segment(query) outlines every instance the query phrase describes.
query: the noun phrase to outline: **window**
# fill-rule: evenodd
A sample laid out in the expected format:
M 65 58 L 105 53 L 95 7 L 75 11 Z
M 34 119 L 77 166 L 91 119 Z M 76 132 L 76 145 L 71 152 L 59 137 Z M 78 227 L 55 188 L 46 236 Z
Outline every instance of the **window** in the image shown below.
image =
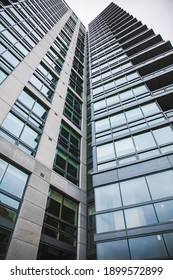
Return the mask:
M 158 223 L 154 210 L 153 206 L 151 205 L 147 205 L 139 207 L 133 208 L 132 208 L 124 210 L 125 214 L 125 216 L 127 228 L 130 228 L 142 226 L 153 224 L 154 224 Z
M 23 150 L 29 154 L 35 155 L 36 151 L 45 121 L 47 113 L 46 108 L 35 98 L 31 96 L 28 92 L 24 90 L 20 95 L 10 112 L 5 119 L 2 124 L 0 134 L 5 138 L 18 146 Z
M 103 119 L 95 122 L 96 132 L 97 133 L 103 130 L 109 129 L 110 128 L 109 119 L 107 118 L 105 119 Z
M 158 144 L 159 145 L 160 145 L 172 142 L 173 140 L 173 131 L 171 127 L 169 126 L 165 127 L 163 127 L 159 129 L 153 130 L 153 133 L 155 137 Z
M 135 152 L 134 146 L 131 138 L 128 138 L 118 141 L 115 142 L 116 152 L 118 157 L 122 156 Z
M 82 109 L 82 104 L 80 100 L 70 91 L 68 90 L 65 102 L 64 113 L 65 116 L 73 122 L 76 126 L 80 128 L 81 127 Z
M 40 64 L 37 68 L 35 72 L 31 77 L 29 81 L 33 86 L 45 96 L 48 100 L 52 100 L 53 94 L 57 84 L 58 80 L 58 78 L 47 68 L 42 64 Z
M 60 240 L 73 246 L 76 246 L 77 232 L 77 222 L 78 206 L 76 202 L 60 193 L 52 188 L 50 188 L 45 214 L 44 222 L 43 227 L 43 233 L 56 239 L 56 240 Z
M 123 205 L 129 205 L 139 203 L 146 201 L 150 201 L 151 200 L 147 186 L 146 181 L 144 177 L 126 181 L 120 183 L 121 193 L 122 195 Z
M 55 247 L 46 245 L 47 244 L 40 243 L 40 244 L 37 257 L 38 260 L 75 260 L 76 258 L 77 257 L 73 254 Z
M 164 258 L 168 256 L 164 243 L 163 239 L 161 235 L 152 235 L 154 236 L 149 236 L 143 237 L 133 238 L 129 240 L 129 243 L 131 254 L 132 259 L 149 259 Z
M 148 149 L 153 147 L 156 146 L 155 142 L 153 138 L 153 137 L 150 132 L 146 132 L 148 133 L 143 133 L 139 135 L 135 136 L 134 135 L 134 139 L 136 146 L 137 151 L 143 150 L 144 149 Z
M 7 162 L 1 158 L 0 161 L 0 216 L 1 216 L 6 219 L 13 221 L 15 221 L 16 217 L 23 194 L 28 177 L 28 175 L 22 171 Z
M 97 244 L 97 259 L 100 260 L 129 260 L 130 258 L 127 240 L 119 240 L 117 241 L 105 242 Z
M 115 158 L 114 147 L 113 148 L 113 143 L 110 143 L 105 145 L 99 146 L 97 148 L 97 162 L 105 161 L 110 159 Z
M 11 235 L 11 232 L 3 228 L 0 228 L 0 260 L 6 259 L 5 258 L 5 257 L 7 250 Z M 1 209 L 1 205 L 0 208 Z M 1 210 L 0 211 L 1 213 Z
M 95 197 L 96 211 L 106 210 L 109 209 L 119 207 L 122 205 L 121 202 L 120 193 L 118 184 L 111 184 L 111 185 L 99 187 L 100 188 L 95 188 Z
M 55 156 L 54 165 L 53 169 L 60 174 L 68 179 L 75 184 L 79 185 L 79 176 L 80 156 L 80 136 L 72 129 L 64 123 L 63 122 L 60 129 L 60 133 L 59 135 L 57 148 Z
M 115 212 L 111 212 L 103 214 L 96 215 L 96 232 L 99 233 L 108 232 L 117 230 L 121 230 L 125 228 L 124 222 L 123 213 L 122 211 L 117 211 Z
M 173 171 L 171 170 L 163 172 L 162 172 L 146 176 L 146 179 L 151 193 L 152 199 L 156 199 L 165 198 L 171 196 L 173 196 Z
M 158 217 L 158 219 L 160 223 L 165 222 L 172 222 L 173 220 L 173 200 L 169 200 L 171 201 L 165 201 L 158 203 L 154 204 L 156 211 L 156 213 Z

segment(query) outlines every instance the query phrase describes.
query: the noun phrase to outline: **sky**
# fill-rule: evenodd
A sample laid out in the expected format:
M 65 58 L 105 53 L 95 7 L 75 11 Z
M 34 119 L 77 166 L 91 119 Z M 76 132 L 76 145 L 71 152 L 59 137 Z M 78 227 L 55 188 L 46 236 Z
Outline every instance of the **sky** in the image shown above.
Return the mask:
M 112 2 L 118 5 L 138 19 L 142 21 L 142 23 L 147 25 L 149 29 L 152 28 L 156 34 L 160 34 L 164 40 L 170 40 L 173 45 L 173 30 L 173 0 L 111 0 L 65 0 L 86 27 L 90 21 L 91 21 L 104 9 Z

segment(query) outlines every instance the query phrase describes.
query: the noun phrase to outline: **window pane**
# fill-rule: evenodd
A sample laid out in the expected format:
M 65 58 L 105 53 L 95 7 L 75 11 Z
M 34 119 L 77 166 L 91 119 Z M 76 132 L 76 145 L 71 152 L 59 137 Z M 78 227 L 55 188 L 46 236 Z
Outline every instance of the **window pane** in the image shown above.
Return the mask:
M 156 211 L 159 221 L 160 222 L 162 222 L 173 221 L 173 200 L 169 200 L 171 201 L 162 201 L 164 202 L 154 204 Z
M 115 142 L 115 144 L 117 155 L 118 157 L 122 156 L 135 152 L 134 146 L 131 138 L 128 138 Z
M 117 95 L 107 98 L 107 105 L 110 106 L 120 102 L 118 95 Z
M 126 123 L 126 119 L 125 118 L 124 113 L 120 113 L 122 114 L 118 114 L 114 116 L 110 117 L 111 125 L 112 127 L 119 126 L 121 124 Z
M 125 228 L 124 222 L 123 213 L 122 211 L 115 211 L 117 212 L 113 212 L 104 214 L 96 215 L 96 225 L 97 233 L 106 232 L 123 229 Z
M 27 126 L 25 126 L 24 130 L 21 136 L 21 140 L 25 142 L 27 144 L 34 149 L 35 149 L 39 140 L 39 134 L 29 127 Z
M 120 183 L 121 193 L 122 193 L 123 205 L 128 205 L 142 202 L 151 200 L 147 186 L 144 178 L 138 178 L 136 179 L 123 182 Z
M 130 259 L 128 247 L 127 241 L 125 240 L 118 240 L 120 241 L 115 241 L 102 243 L 98 243 L 97 246 L 97 259 L 100 260 L 126 260 Z
M 126 223 L 128 228 L 130 228 L 135 227 L 148 225 L 158 223 L 156 217 L 153 206 L 151 205 L 147 205 L 145 206 L 128 209 L 124 211 L 125 213 Z
M 2 124 L 2 126 L 10 132 L 17 137 L 19 137 L 20 134 L 24 125 L 22 121 L 20 121 L 17 117 L 16 118 L 13 114 L 9 113 L 6 118 Z
M 34 103 L 34 99 L 30 96 L 24 91 L 22 91 L 18 99 L 19 100 L 30 109 L 32 109 Z
M 127 111 L 126 114 L 126 116 L 128 120 L 128 122 L 130 122 L 143 117 L 142 113 L 140 109 L 141 108 L 135 108 L 135 109 Z
M 95 122 L 96 132 L 96 133 L 100 131 L 105 130 L 110 128 L 109 119 L 107 118 L 105 119 L 101 119 L 103 120 L 97 121 Z
M 15 167 L 11 165 L 9 165 L 1 184 L 1 188 L 10 193 L 20 198 L 22 197 L 23 191 L 28 177 L 29 176 Z
M 165 240 L 169 255 L 172 256 L 173 256 L 173 233 L 171 232 L 172 233 L 168 233 L 163 235 Z
M 19 60 L 12 54 L 8 51 L 5 52 L 5 54 L 4 52 L 2 56 L 14 67 L 15 67 L 19 64 Z
M 0 182 L 4 174 L 8 164 L 6 163 L 8 162 L 3 161 L 5 160 L 0 159 Z
M 113 158 L 115 157 L 113 143 L 109 143 L 111 144 L 108 144 L 97 147 L 97 161 L 99 162 L 104 160 L 108 160 Z
M 146 177 L 147 183 L 148 183 L 152 198 L 155 199 L 163 198 L 166 197 L 173 196 L 173 174 L 172 170 L 168 171 L 167 171 L 151 175 L 147 176 Z
M 106 186 L 105 186 L 98 188 L 95 189 L 95 197 L 96 211 L 99 211 L 113 208 L 122 206 L 121 205 L 121 201 L 119 189 L 118 184 L 114 184 Z
M 168 127 L 164 127 L 156 130 L 153 130 L 154 135 L 158 144 L 160 145 L 168 143 L 173 141 L 173 131 L 170 126 L 166 126 Z
M 31 79 L 30 77 L 30 81 L 39 91 L 41 89 L 42 83 L 35 75 L 32 75 Z
M 144 149 L 151 148 L 155 146 L 156 146 L 155 142 L 153 138 L 153 137 L 150 132 L 146 132 L 148 133 L 139 134 L 141 135 L 134 136 L 134 139 L 136 146 L 137 151 L 143 150 Z
M 153 235 L 155 236 L 151 236 L 136 238 L 130 239 L 129 242 L 132 259 L 147 259 L 162 258 L 167 257 L 167 254 L 165 246 L 161 235 Z
M 1 203 L 5 204 L 16 209 L 18 209 L 19 205 L 19 202 L 15 200 L 10 198 L 10 197 L 7 196 L 2 194 L 1 192 L 0 194 L 0 199 Z
M 152 103 L 142 106 L 142 110 L 145 116 L 147 116 L 151 115 L 155 113 L 159 113 L 160 111 L 156 104 L 157 103 L 152 102 L 154 103 Z

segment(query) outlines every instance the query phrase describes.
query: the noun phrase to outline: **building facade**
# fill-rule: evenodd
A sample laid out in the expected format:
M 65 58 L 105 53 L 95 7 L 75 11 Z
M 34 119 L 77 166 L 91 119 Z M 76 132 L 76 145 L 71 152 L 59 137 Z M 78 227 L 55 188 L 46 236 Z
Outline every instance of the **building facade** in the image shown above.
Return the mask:
M 160 35 L 156 35 L 143 24 L 116 5 L 112 3 L 89 24 L 88 31 L 64 0 L 23 0 L 19 1 L 5 0 L 1 2 L 1 39 L 2 37 L 0 81 L 0 259 L 81 259 L 168 259 L 173 257 L 173 134 L 172 126 L 173 116 L 173 50 L 170 42 L 163 41 Z
M 95 202 L 94 214 L 96 222 L 96 232 L 94 239 L 96 245 L 97 259 L 168 259 L 173 257 L 173 130 L 172 126 L 173 116 L 173 50 L 170 42 L 163 41 L 160 35 L 156 35 L 138 20 L 116 5 L 112 3 L 89 24 L 89 56 L 91 100 L 91 106 L 93 174 L 93 183 Z

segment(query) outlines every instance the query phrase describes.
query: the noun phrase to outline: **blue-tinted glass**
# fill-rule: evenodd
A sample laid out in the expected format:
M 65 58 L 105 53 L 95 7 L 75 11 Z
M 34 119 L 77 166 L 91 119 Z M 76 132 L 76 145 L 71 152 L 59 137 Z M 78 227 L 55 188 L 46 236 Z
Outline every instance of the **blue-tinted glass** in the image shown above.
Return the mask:
M 161 235 L 155 235 L 153 236 L 149 236 L 145 237 L 135 238 L 129 240 L 130 250 L 132 258 L 133 259 L 146 259 L 163 258 L 168 256 L 163 240 Z
M 116 152 L 118 157 L 130 154 L 131 153 L 135 152 L 134 146 L 131 138 L 128 138 L 115 142 Z
M 111 231 L 120 230 L 125 228 L 124 221 L 123 212 L 121 211 L 115 211 L 117 212 L 113 212 L 102 214 L 96 215 L 96 229 L 97 233 L 107 232 Z
M 24 91 L 22 91 L 18 99 L 19 100 L 26 106 L 30 109 L 32 109 L 34 103 L 34 99 L 30 96 Z
M 170 170 L 168 171 L 162 172 L 147 176 L 146 177 L 147 182 L 149 186 L 150 192 L 153 199 L 157 199 L 166 197 L 173 196 L 173 174 L 172 170 Z
M 7 76 L 7 74 L 3 71 L 0 69 L 0 84 Z
M 105 130 L 110 128 L 109 119 L 107 118 L 105 119 L 103 119 L 95 122 L 96 132 L 96 133 L 100 131 Z
M 10 132 L 17 137 L 19 137 L 20 134 L 24 125 L 24 123 L 18 119 L 18 118 L 13 115 L 14 114 L 9 113 L 6 118 L 2 124 L 2 125 L 6 130 Z
M 137 178 L 137 179 L 121 182 L 120 185 L 122 196 L 123 201 L 123 205 L 128 205 L 142 202 L 151 200 L 147 186 L 144 178 Z
M 127 111 L 126 114 L 126 118 L 127 116 L 128 122 L 130 122 L 136 120 L 143 117 L 142 113 L 140 109 L 141 108 L 135 108 L 135 109 Z
M 167 222 L 173 221 L 173 200 L 169 200 L 171 201 L 165 201 L 158 203 L 154 204 L 159 222 L 165 222 L 169 221 Z
M 6 162 L 2 159 L 0 159 L 0 182 L 4 174 L 7 167 L 8 163 Z
M 16 67 L 19 63 L 19 61 L 11 52 L 7 51 L 5 52 L 4 52 L 2 56 L 14 67 Z
M 128 209 L 123 212 L 125 212 L 125 216 L 126 220 L 127 228 L 130 228 L 135 227 L 148 225 L 158 223 L 154 210 L 153 206 L 151 205 L 148 205 L 144 206 L 133 208 Z
M 97 259 L 100 260 L 129 260 L 130 258 L 129 254 L 128 245 L 126 240 L 121 240 L 117 241 L 107 242 L 102 243 L 98 243 L 97 246 Z
M 164 127 L 159 129 L 153 130 L 153 133 L 155 137 L 158 144 L 160 145 L 168 143 L 173 142 L 173 131 L 170 126 L 166 126 L 168 127 Z
M 144 149 L 151 148 L 155 146 L 156 146 L 156 144 L 153 138 L 153 137 L 150 132 L 146 132 L 148 133 L 139 134 L 141 135 L 134 136 L 134 139 L 136 146 L 137 151 L 143 150 Z
M 20 139 L 23 141 L 27 144 L 34 149 L 35 149 L 39 140 L 39 134 L 35 131 L 34 130 L 27 126 L 26 125 L 23 131 Z
M 169 256 L 173 256 L 173 232 L 169 233 L 163 235 L 165 240 L 167 249 L 169 254 Z
M 11 165 L 9 165 L 4 177 L 1 183 L 0 187 L 6 191 L 20 198 L 22 197 L 23 191 L 28 177 L 29 176 L 15 167 Z
M 110 144 L 107 144 L 97 147 L 97 161 L 100 162 L 102 161 L 111 159 L 115 157 L 113 143 L 108 143 Z
M 95 189 L 95 199 L 96 211 L 99 211 L 113 208 L 122 206 L 121 205 L 121 201 L 119 189 L 118 184 L 114 184 L 106 186 L 105 186 L 98 188 Z
M 19 205 L 19 202 L 15 200 L 8 197 L 9 196 L 3 195 L 1 192 L 0 195 L 0 202 L 16 209 L 18 209 Z

